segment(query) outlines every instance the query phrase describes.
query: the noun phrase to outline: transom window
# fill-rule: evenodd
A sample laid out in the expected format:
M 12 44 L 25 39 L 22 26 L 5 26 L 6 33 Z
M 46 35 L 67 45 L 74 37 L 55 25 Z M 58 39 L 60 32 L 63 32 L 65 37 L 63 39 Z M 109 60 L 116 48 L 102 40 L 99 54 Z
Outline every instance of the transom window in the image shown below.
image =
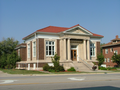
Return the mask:
M 91 41 L 90 46 L 90 54 L 91 56 L 95 56 L 95 43 L 92 43 Z
M 33 42 L 33 57 L 36 57 L 36 42 Z
M 54 41 L 46 41 L 46 55 L 49 56 L 53 56 L 55 54 L 55 50 Z

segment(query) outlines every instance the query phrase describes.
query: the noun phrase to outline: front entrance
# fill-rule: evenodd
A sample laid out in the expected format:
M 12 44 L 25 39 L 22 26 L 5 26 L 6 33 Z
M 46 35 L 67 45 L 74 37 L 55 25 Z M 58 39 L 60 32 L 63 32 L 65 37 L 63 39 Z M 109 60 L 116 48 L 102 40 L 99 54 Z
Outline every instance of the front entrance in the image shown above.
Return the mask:
M 76 61 L 77 61 L 77 50 L 71 50 L 71 60 Z

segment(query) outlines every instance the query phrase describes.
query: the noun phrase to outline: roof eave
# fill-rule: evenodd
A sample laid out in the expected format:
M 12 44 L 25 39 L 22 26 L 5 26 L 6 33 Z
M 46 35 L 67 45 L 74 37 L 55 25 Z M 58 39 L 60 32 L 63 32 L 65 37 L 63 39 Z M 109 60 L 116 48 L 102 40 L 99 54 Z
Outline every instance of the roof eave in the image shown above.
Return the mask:
M 114 44 L 102 46 L 100 47 L 105 47 L 112 46 L 119 45 L 120 43 L 116 44 Z

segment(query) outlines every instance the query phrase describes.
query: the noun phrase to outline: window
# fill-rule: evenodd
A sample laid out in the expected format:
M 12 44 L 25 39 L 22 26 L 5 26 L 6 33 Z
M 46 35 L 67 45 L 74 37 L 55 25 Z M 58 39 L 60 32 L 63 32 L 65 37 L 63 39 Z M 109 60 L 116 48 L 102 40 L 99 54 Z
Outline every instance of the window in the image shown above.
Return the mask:
M 90 43 L 90 54 L 91 56 L 95 56 L 95 43 Z
M 118 54 L 118 51 L 116 50 L 115 49 L 114 53 Z
M 104 61 L 105 63 L 106 61 L 106 57 Z
M 110 52 L 113 52 L 113 48 L 110 48 Z
M 20 49 L 18 49 L 18 56 L 20 56 Z
M 46 41 L 46 54 L 47 56 L 51 56 L 54 55 L 55 51 L 54 47 L 55 49 L 54 45 L 54 41 Z
M 28 58 L 30 58 L 30 44 L 28 44 Z
M 107 62 L 110 62 L 110 60 L 111 59 L 107 58 Z
M 33 57 L 36 57 L 36 42 L 33 42 Z
M 105 49 L 105 54 L 108 54 L 108 49 Z

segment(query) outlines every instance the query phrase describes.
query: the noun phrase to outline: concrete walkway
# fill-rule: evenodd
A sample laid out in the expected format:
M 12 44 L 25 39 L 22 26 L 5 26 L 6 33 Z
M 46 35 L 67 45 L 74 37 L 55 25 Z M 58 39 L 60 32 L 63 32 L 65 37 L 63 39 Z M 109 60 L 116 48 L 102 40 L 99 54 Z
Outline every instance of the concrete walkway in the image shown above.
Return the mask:
M 73 73 L 69 74 L 65 73 L 67 74 L 52 74 L 54 73 L 47 74 L 24 74 L 26 75 L 20 74 L 11 74 L 5 73 L 1 71 L 0 72 L 0 77 L 9 77 L 22 76 L 47 76 L 56 75 L 54 76 L 59 75 L 82 75 L 95 74 L 120 74 L 120 72 L 107 71 L 101 70 L 98 70 L 94 71 L 86 71 L 82 73 L 75 73 L 71 74 Z

